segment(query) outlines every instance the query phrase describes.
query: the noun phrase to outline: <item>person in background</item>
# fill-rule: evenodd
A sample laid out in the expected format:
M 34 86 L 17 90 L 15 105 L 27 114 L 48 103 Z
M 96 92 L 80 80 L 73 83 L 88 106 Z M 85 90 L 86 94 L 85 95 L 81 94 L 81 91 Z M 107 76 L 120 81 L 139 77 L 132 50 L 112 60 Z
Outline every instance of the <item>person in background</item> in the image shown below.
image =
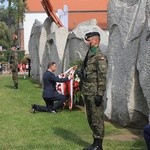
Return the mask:
M 10 67 L 12 73 L 12 77 L 14 84 L 13 88 L 16 89 L 18 89 L 18 59 L 17 46 L 16 45 L 12 45 L 11 47 L 11 51 L 9 59 Z
M 85 39 L 90 48 L 88 51 L 84 61 L 84 76 L 82 86 L 82 92 L 84 96 L 84 100 L 86 109 L 86 111 L 88 122 L 93 134 L 93 142 L 90 146 L 83 149 L 84 150 L 103 150 L 102 144 L 104 136 L 104 116 L 103 103 L 103 99 L 104 93 L 106 89 L 106 83 L 107 63 L 107 59 L 100 49 L 99 45 L 100 43 L 100 34 L 97 32 L 90 32 L 85 35 Z
M 26 64 L 22 63 L 22 69 L 24 73 L 26 70 Z
M 56 113 L 58 109 L 60 109 L 63 105 L 63 103 L 70 97 L 60 94 L 56 89 L 56 82 L 66 82 L 73 78 L 73 76 L 71 75 L 67 77 L 63 78 L 59 78 L 58 76 L 55 76 L 54 72 L 56 71 L 57 67 L 57 66 L 55 62 L 51 62 L 49 63 L 48 64 L 47 69 L 43 76 L 43 98 L 46 104 L 46 106 L 41 106 L 34 104 L 32 105 L 31 109 L 32 113 L 35 113 L 37 111 L 41 112 L 45 112 Z
M 24 63 L 22 63 L 22 67 L 23 75 L 24 79 L 26 79 L 26 64 Z
M 145 141 L 147 145 L 148 150 L 150 150 L 150 123 L 144 127 L 143 132 Z M 149 123 L 150 121 L 150 113 L 149 115 Z

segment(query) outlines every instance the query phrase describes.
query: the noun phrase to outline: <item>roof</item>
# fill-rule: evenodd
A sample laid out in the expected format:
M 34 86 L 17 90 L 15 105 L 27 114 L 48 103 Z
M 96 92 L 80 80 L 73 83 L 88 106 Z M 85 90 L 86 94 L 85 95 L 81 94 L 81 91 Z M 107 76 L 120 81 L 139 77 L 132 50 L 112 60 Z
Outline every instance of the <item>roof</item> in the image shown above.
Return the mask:
M 72 29 L 76 27 L 76 25 L 77 25 L 82 22 L 88 20 L 95 18 L 97 20 L 98 24 L 102 29 L 106 29 L 107 27 L 107 8 L 108 0 L 49 0 L 55 12 L 56 11 L 59 9 L 63 9 L 63 8 L 65 4 L 67 5 L 69 10 L 68 14 L 69 20 L 69 29 Z M 45 12 L 43 7 L 41 3 L 41 0 L 27 0 L 27 6 L 28 10 L 25 12 L 31 12 L 29 13 L 36 12 Z

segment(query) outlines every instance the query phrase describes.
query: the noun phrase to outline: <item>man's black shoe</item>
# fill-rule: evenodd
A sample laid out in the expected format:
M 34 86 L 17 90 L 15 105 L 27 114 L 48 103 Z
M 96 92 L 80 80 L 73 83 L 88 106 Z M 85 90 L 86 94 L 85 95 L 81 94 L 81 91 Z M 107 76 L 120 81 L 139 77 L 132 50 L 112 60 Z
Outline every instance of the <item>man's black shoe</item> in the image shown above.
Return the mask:
M 53 114 L 57 113 L 54 109 L 53 111 L 50 112 L 53 113 L 55 113 Z
M 56 114 L 54 113 L 58 113 L 58 110 L 51 110 L 50 112 Z
M 31 105 L 31 112 L 34 113 L 35 113 L 36 109 L 35 108 L 35 104 Z

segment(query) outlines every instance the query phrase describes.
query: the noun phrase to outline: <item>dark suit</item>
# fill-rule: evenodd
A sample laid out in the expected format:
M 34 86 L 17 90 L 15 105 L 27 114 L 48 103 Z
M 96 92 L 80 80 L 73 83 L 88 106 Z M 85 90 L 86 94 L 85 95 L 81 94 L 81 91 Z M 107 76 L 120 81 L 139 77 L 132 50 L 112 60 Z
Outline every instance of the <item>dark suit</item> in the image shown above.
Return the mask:
M 144 138 L 147 145 L 148 150 L 150 150 L 150 124 L 148 125 L 146 125 L 143 130 Z
M 68 77 L 64 78 L 58 78 L 60 77 L 53 75 L 55 74 L 47 70 L 44 74 L 43 77 L 43 98 L 46 104 L 46 106 L 43 106 L 35 105 L 35 109 L 38 111 L 43 112 L 50 112 L 54 110 L 58 110 L 63 104 L 67 99 L 67 96 L 61 94 L 60 95 L 56 89 L 56 82 L 65 82 L 69 81 Z M 54 101 L 58 101 L 55 103 L 54 105 Z

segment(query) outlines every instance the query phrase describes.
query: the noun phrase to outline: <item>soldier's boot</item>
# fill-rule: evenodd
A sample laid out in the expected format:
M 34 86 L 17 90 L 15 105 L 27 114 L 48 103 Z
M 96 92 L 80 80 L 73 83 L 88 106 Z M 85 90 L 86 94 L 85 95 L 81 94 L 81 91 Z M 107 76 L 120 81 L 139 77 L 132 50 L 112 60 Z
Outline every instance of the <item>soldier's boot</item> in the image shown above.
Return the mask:
M 93 144 L 92 144 L 88 147 L 82 149 L 84 150 L 92 150 L 94 147 L 95 142 L 96 144 L 96 138 L 94 138 Z
M 98 139 L 94 138 L 94 141 L 93 148 L 89 149 L 92 150 L 103 150 L 102 146 L 102 142 L 103 140 L 102 139 Z
M 89 147 L 83 148 L 83 150 L 92 150 L 93 146 L 93 145 L 92 143 Z
M 17 89 L 18 89 L 18 83 L 15 83 L 14 88 Z

